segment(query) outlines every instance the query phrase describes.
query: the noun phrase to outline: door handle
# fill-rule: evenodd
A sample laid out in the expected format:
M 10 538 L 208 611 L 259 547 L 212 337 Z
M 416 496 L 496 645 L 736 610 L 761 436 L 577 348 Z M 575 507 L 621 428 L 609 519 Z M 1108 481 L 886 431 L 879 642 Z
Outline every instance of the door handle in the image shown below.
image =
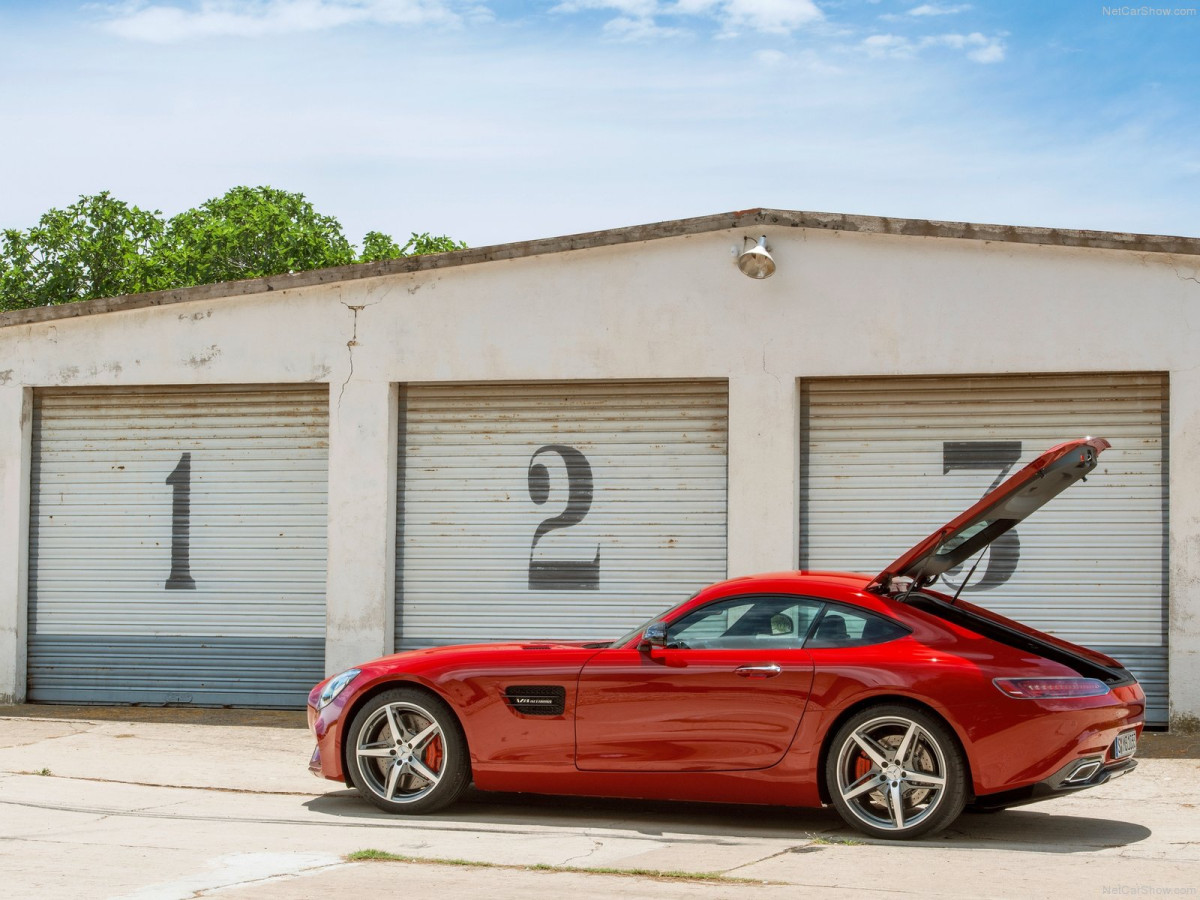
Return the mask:
M 766 664 L 762 665 L 744 665 L 739 667 L 734 670 L 736 674 L 742 677 L 761 679 L 770 678 L 778 675 L 782 672 L 780 666 L 776 664 Z

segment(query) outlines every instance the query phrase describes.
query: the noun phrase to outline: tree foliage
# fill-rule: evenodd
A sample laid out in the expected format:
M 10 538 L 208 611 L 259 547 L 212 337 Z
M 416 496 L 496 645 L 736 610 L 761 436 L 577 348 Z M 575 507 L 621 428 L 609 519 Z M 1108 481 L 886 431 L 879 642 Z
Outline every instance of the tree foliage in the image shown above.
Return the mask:
M 341 265 L 464 249 L 467 245 L 448 237 L 414 232 L 403 246 L 384 233 L 372 230 L 364 237 L 362 252 L 356 253 L 336 218 L 319 213 L 303 195 L 271 188 L 240 186 L 164 222 L 159 211 L 149 212 L 115 199 L 107 192 L 85 197 L 63 210 L 51 209 L 29 230 L 5 229 L 0 237 L 0 309 L 16 309 L 133 293 L 273 275 Z
M 401 256 L 412 256 L 448 252 L 458 250 L 467 249 L 467 243 L 456 241 L 444 235 L 438 236 L 432 236 L 427 232 L 419 234 L 414 232 L 402 250 Z
M 428 233 L 412 233 L 405 245 L 401 246 L 388 235 L 375 231 L 370 231 L 364 236 L 363 247 L 358 259 L 359 262 L 379 261 L 404 257 L 454 251 L 468 248 L 466 243 L 456 241 L 446 236 L 433 236 Z
M 156 253 L 165 267 L 173 287 L 246 279 L 354 263 L 354 251 L 335 218 L 318 213 L 303 195 L 270 188 L 240 186 L 170 219 Z
M 398 258 L 404 255 L 403 248 L 399 246 L 391 236 L 377 231 L 368 231 L 364 237 L 362 250 L 359 256 L 358 262 L 371 262 Z
M 6 228 L 0 248 L 0 307 L 5 309 L 52 304 L 156 289 L 162 281 L 161 263 L 153 252 L 165 228 L 158 212 L 149 212 L 114 199 L 107 191 L 93 196 L 81 196 L 79 201 L 63 210 L 53 209 L 44 214 L 36 225 L 26 231 Z

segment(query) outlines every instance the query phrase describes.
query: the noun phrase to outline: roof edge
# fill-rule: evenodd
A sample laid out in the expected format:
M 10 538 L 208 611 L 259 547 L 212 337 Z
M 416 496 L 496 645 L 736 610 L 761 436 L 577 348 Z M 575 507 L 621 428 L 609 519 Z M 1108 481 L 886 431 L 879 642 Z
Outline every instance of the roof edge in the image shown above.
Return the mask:
M 754 208 L 712 215 L 475 248 L 257 278 L 0 312 L 0 328 L 113 312 L 200 301 L 247 296 L 335 283 L 489 262 L 743 228 L 766 226 L 820 229 L 855 233 L 956 239 L 1140 252 L 1200 255 L 1200 238 L 1130 233 L 988 224 Z

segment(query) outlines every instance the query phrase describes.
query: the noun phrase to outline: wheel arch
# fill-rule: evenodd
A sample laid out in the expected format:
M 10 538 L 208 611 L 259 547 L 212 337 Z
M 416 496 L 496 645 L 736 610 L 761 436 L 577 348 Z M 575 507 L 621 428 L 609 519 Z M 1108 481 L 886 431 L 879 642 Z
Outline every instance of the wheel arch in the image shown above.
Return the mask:
M 466 758 L 469 767 L 471 758 L 469 740 L 461 718 L 448 699 L 430 686 L 420 681 L 401 678 L 379 681 L 356 696 L 343 712 L 340 718 L 344 725 L 341 733 L 340 748 L 340 758 L 343 780 L 347 787 L 353 787 L 350 776 L 348 749 L 351 742 L 350 725 L 363 707 L 378 695 L 397 688 L 406 688 L 415 690 L 441 702 L 450 712 L 457 724 L 467 750 Z
M 972 763 L 961 735 L 955 726 L 944 714 L 931 704 L 903 694 L 877 694 L 859 700 L 842 710 L 829 725 L 822 738 L 816 769 L 818 792 L 822 802 L 828 804 L 833 801 L 826 779 L 826 763 L 834 737 L 845 722 L 860 711 L 873 706 L 898 705 L 917 709 L 934 717 L 944 725 L 955 741 L 962 758 L 966 772 L 966 788 L 969 802 L 974 799 Z

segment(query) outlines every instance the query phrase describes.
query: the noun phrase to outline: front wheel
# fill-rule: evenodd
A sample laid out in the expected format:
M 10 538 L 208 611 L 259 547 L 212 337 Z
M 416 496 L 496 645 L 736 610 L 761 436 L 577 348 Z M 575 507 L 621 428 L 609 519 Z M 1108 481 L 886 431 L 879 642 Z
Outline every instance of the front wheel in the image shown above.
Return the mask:
M 956 740 L 943 722 L 919 708 L 897 705 L 880 705 L 861 710 L 841 726 L 833 738 L 825 764 L 826 782 L 835 807 L 847 823 L 870 836 L 887 839 L 909 839 L 933 834 L 951 824 L 962 811 L 966 797 L 966 767 Z
M 415 814 L 431 812 L 455 801 L 468 784 L 470 771 L 465 738 L 454 714 L 444 702 L 422 691 L 409 688 L 396 688 L 377 695 L 355 715 L 348 732 L 347 762 L 351 780 L 359 792 L 374 805 L 390 813 Z

